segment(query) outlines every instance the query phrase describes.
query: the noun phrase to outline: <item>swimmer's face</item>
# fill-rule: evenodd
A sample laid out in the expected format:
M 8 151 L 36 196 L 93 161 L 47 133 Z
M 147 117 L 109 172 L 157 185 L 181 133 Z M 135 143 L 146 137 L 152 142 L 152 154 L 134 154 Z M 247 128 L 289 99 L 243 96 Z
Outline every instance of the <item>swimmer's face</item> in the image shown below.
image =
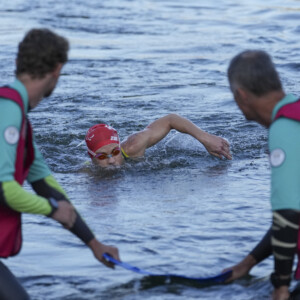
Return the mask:
M 120 151 L 119 154 L 115 155 L 114 154 L 114 149 L 118 148 L 120 149 L 120 145 L 117 143 L 113 143 L 104 146 L 98 149 L 95 153 L 97 154 L 102 153 L 107 155 L 109 156 L 101 160 L 97 158 L 93 158 L 92 161 L 97 165 L 103 168 L 112 168 L 117 167 L 122 165 L 124 161 L 124 159 Z

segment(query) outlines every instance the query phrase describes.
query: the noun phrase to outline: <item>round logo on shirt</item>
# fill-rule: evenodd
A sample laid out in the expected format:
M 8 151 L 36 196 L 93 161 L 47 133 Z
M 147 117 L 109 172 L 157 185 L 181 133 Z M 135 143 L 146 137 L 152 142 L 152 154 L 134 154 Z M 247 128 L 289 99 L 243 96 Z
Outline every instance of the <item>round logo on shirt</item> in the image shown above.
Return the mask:
M 19 132 L 17 128 L 13 126 L 9 126 L 11 127 L 7 127 L 4 132 L 4 137 L 5 139 L 8 144 L 16 144 L 18 142 L 19 138 Z
M 282 149 L 278 148 L 272 151 L 270 155 L 270 162 L 272 167 L 277 167 L 281 165 L 284 162 L 285 158 L 285 153 Z

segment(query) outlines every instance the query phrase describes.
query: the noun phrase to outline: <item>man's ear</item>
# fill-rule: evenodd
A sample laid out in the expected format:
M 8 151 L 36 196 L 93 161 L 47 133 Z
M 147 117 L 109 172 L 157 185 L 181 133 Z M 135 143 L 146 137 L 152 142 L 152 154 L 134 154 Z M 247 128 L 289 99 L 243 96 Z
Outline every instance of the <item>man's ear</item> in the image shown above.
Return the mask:
M 60 76 L 61 70 L 63 66 L 64 65 L 60 63 L 58 64 L 57 65 L 52 73 L 54 77 L 58 78 Z
M 248 92 L 245 90 L 241 88 L 238 88 L 235 90 L 234 97 L 240 101 L 244 102 L 248 102 L 247 101 L 249 97 Z

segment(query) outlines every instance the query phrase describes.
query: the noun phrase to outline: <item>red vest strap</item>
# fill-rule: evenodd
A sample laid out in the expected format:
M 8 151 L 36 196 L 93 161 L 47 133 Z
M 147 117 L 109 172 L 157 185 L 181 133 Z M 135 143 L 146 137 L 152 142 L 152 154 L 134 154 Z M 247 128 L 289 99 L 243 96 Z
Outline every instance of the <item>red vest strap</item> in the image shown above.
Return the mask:
M 24 105 L 22 99 L 20 95 L 15 89 L 8 87 L 4 87 L 0 88 L 0 96 L 1 98 L 5 98 L 13 101 L 17 103 L 21 108 L 23 116 L 25 115 L 24 110 Z
M 280 108 L 277 113 L 274 119 L 274 121 L 279 118 L 282 117 L 288 118 L 293 120 L 300 121 L 300 99 L 295 102 L 287 104 Z
M 22 185 L 28 174 L 31 165 L 34 159 L 34 152 L 32 140 L 32 132 L 30 124 L 26 117 L 22 98 L 18 91 L 8 87 L 2 87 L 0 90 L 0 97 L 13 101 L 20 106 L 22 113 L 22 119 L 21 123 L 20 136 L 17 147 L 14 178 L 21 185 Z M 19 212 L 15 211 L 4 205 L 0 205 L 0 257 L 6 257 L 16 255 L 20 250 L 22 244 L 21 215 Z
M 22 113 L 22 120 L 20 132 L 20 136 L 17 149 L 17 154 L 15 164 L 15 172 L 14 176 L 16 181 L 21 185 L 22 185 L 28 174 L 30 165 L 31 165 L 34 159 L 34 152 L 32 142 L 32 132 L 30 123 L 27 119 L 25 114 L 23 101 L 21 96 L 18 91 L 12 88 L 8 87 L 2 87 L 0 90 L 0 97 L 8 99 L 14 102 L 20 106 Z M 27 153 L 24 159 L 25 148 Z
M 300 279 L 300 230 L 298 230 L 298 238 L 297 249 L 297 253 L 298 261 L 295 273 L 294 274 L 295 279 L 298 280 Z

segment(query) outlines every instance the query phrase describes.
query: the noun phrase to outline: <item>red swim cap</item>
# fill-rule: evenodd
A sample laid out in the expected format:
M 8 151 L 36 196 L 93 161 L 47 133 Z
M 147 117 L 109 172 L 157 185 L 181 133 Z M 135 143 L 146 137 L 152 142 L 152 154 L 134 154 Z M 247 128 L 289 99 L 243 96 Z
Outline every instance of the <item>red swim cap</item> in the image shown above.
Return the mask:
M 117 131 L 112 127 L 108 125 L 104 124 L 99 124 L 92 126 L 87 132 L 86 137 L 85 135 L 85 140 L 88 150 L 95 153 L 98 149 L 106 145 L 114 143 L 120 143 Z M 92 157 L 91 153 L 88 154 Z

